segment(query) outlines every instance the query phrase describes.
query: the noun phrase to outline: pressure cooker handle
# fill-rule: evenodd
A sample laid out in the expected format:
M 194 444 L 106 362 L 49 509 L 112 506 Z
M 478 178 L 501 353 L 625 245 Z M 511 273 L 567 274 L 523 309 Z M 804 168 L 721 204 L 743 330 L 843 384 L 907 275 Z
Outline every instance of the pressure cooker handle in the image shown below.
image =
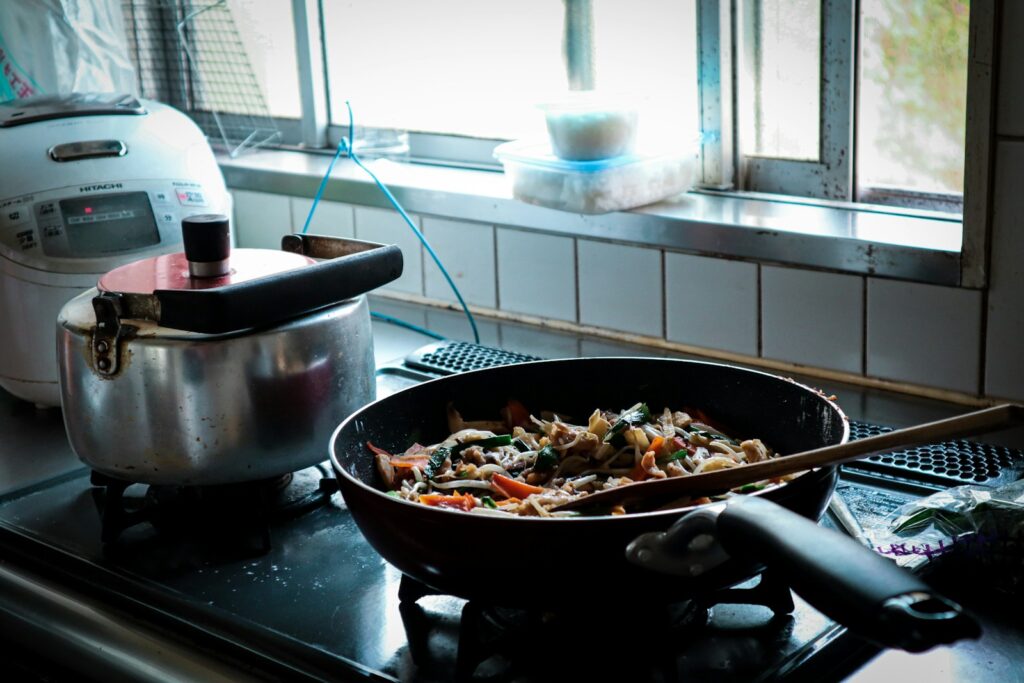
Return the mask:
M 355 297 L 398 278 L 404 269 L 401 250 L 396 245 L 381 245 L 351 240 L 337 240 L 350 246 L 343 255 L 312 265 L 225 287 L 185 290 L 157 290 L 153 293 L 159 303 L 159 323 L 164 326 L 189 331 L 214 334 L 270 325 Z M 355 244 L 357 251 L 350 249 Z
M 889 647 L 897 647 L 915 652 L 968 637 L 976 637 L 981 633 L 977 623 L 956 604 L 937 594 L 917 577 L 848 537 L 819 526 L 815 522 L 767 500 L 748 496 L 731 501 L 717 517 L 717 539 L 729 556 L 778 570 L 786 577 L 794 591 L 823 613 L 861 635 Z

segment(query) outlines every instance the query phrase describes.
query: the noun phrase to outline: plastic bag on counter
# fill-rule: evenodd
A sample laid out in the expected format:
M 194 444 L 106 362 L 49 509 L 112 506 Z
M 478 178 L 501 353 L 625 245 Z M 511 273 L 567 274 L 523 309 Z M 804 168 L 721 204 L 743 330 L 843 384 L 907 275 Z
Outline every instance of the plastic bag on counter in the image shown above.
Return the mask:
M 0 102 L 38 95 L 61 95 L 75 92 L 118 93 L 138 94 L 135 73 L 127 50 L 121 5 L 120 0 L 31 0 L 18 2 L 0 2 Z
M 870 534 L 875 550 L 909 569 L 921 569 L 930 562 L 940 561 L 969 572 L 973 581 L 983 581 L 992 588 L 1015 595 L 1024 594 L 1024 479 L 998 488 L 974 485 L 956 487 L 907 504 L 896 510 L 887 528 Z

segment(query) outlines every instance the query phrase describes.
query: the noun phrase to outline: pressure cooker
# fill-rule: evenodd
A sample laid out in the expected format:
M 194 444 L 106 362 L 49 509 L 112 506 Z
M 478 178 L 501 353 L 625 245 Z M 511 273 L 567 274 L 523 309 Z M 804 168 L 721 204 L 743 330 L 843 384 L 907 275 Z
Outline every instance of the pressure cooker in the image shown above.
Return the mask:
M 184 252 L 154 257 L 118 267 L 102 276 L 95 288 L 67 302 L 58 316 L 58 366 L 64 419 L 71 446 L 78 457 L 96 472 L 121 480 L 151 484 L 211 485 L 268 479 L 324 461 L 329 434 L 342 419 L 375 398 L 375 371 L 369 310 L 364 293 L 401 276 L 402 254 L 397 246 L 309 235 L 286 235 L 281 250 L 231 249 L 227 217 L 215 214 L 189 217 L 182 222 Z

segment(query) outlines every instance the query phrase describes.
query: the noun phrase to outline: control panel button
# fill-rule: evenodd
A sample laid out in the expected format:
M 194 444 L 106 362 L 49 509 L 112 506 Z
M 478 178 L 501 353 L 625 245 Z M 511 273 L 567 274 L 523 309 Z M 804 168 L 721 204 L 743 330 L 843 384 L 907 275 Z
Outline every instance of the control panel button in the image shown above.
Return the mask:
M 177 189 L 176 192 L 179 203 L 184 206 L 206 206 L 207 203 L 204 196 L 201 191 L 195 190 Z
M 176 222 L 176 214 L 168 212 L 164 212 L 159 215 L 159 220 L 163 223 L 168 224 L 172 224 Z
M 22 250 L 25 251 L 35 248 L 39 242 L 36 241 L 35 232 L 30 229 L 28 230 L 20 231 L 15 235 L 18 240 L 19 245 Z
M 13 205 L 4 208 L 0 214 L 0 219 L 2 219 L 3 223 L 9 226 L 13 226 L 21 224 L 29 220 L 29 208 L 23 205 Z
M 172 196 L 170 192 L 164 191 L 154 191 L 152 194 L 154 203 L 159 204 L 169 204 L 172 200 Z

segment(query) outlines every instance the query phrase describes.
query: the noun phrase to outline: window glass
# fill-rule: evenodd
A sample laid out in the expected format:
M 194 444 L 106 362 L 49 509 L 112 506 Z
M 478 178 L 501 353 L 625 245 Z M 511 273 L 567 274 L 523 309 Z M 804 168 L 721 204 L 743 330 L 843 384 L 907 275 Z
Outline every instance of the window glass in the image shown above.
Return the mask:
M 921 2 L 917 0 L 861 0 L 862 22 L 857 174 L 859 187 L 896 187 L 931 192 L 962 193 L 966 120 L 966 92 L 969 1 L 953 0 Z
M 820 148 L 821 6 L 820 0 L 753 0 L 744 4 L 742 57 L 743 75 L 741 90 L 744 101 L 740 116 L 743 146 L 746 153 L 758 156 L 818 161 Z
M 393 0 L 366 2 L 323 0 L 332 122 L 347 124 L 346 100 L 351 101 L 357 125 L 490 138 L 516 138 L 544 136 L 544 120 L 536 105 L 559 97 L 569 88 L 562 47 L 565 6 L 562 0 L 520 0 L 514 3 L 450 0 L 440 3 Z M 696 130 L 694 3 L 669 0 L 643 0 L 627 3 L 616 0 L 593 1 L 594 64 L 597 89 L 640 94 L 672 94 L 672 103 L 666 108 L 691 117 L 687 125 Z
M 293 15 L 290 2 L 267 2 L 259 0 L 227 0 L 253 73 L 260 86 L 271 116 L 293 118 L 301 117 L 301 108 L 297 77 L 297 62 Z

